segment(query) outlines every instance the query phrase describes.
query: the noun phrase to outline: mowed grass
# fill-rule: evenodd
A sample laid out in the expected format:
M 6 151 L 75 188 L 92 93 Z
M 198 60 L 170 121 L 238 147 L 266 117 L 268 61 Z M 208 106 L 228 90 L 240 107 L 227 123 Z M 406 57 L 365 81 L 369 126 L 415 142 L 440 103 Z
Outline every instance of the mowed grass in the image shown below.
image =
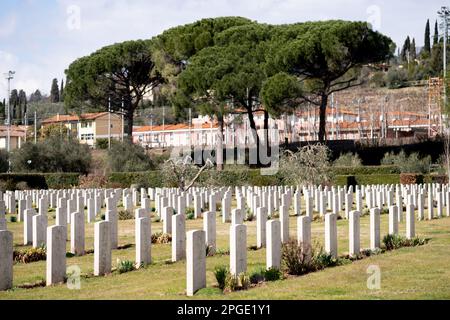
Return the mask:
M 446 218 L 416 222 L 416 235 L 430 239 L 427 245 L 417 247 L 400 249 L 371 257 L 348 264 L 297 277 L 290 276 L 286 279 L 274 282 L 268 282 L 249 290 L 223 294 L 217 289 L 213 269 L 219 265 L 229 265 L 229 255 L 218 255 L 207 258 L 207 289 L 202 290 L 193 297 L 189 298 L 185 296 L 186 280 L 186 262 L 170 263 L 171 253 L 171 244 L 152 245 L 152 264 L 143 269 L 121 274 L 116 272 L 104 277 L 93 277 L 94 254 L 79 257 L 67 258 L 67 266 L 79 266 L 81 270 L 81 289 L 72 291 L 65 284 L 48 287 L 39 287 L 31 289 L 22 289 L 17 286 L 45 280 L 46 265 L 44 261 L 27 264 L 14 264 L 14 289 L 0 293 L 0 299 L 195 299 L 450 299 L 450 218 Z M 119 221 L 119 246 L 134 244 L 134 220 Z M 217 246 L 219 250 L 229 250 L 229 224 L 223 224 L 219 215 L 217 221 Z M 338 220 L 338 249 L 340 255 L 348 253 L 348 220 Z M 255 250 L 248 249 L 248 271 L 265 266 L 265 249 Z M 367 285 L 368 275 L 367 270 L 370 265 L 378 266 L 381 271 L 381 290 L 368 290 Z M 8 229 L 14 232 L 15 250 L 27 248 L 23 246 L 23 223 L 10 223 L 8 215 Z M 135 261 L 135 247 L 113 251 L 112 265 L 114 269 L 117 259 Z M 312 240 L 321 246 L 324 240 L 324 223 L 320 221 L 312 222 Z M 369 248 L 369 216 L 363 216 L 361 220 L 361 248 Z M 256 221 L 247 222 L 247 247 L 256 245 Z M 94 224 L 86 224 L 86 250 L 93 249 Z M 187 220 L 187 230 L 202 229 L 204 223 L 200 220 Z M 381 236 L 388 233 L 388 215 L 381 215 Z M 296 239 L 297 218 L 292 216 L 290 220 L 290 236 Z M 161 232 L 162 222 L 152 222 L 152 233 Z M 400 234 L 405 234 L 405 224 L 403 220 L 399 227 Z M 49 217 L 49 226 L 55 223 L 50 212 Z M 70 250 L 69 240 L 66 249 Z

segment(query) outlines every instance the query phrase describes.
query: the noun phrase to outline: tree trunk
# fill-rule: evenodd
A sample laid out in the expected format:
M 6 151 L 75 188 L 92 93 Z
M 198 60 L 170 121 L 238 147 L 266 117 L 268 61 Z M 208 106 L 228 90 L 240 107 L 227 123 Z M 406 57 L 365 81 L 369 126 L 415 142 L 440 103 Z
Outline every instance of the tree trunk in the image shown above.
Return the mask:
M 217 134 L 216 153 L 216 157 L 217 171 L 223 171 L 223 166 L 224 168 L 223 161 L 224 163 L 223 154 L 223 143 L 224 119 L 222 114 L 221 114 L 219 115 L 218 116 L 218 122 L 219 128 Z
M 253 113 L 250 106 L 250 108 L 247 108 L 247 112 L 249 120 L 250 126 L 252 132 L 251 133 L 255 142 L 256 142 L 256 165 L 259 165 L 260 161 L 259 160 L 259 150 L 260 148 L 259 144 L 260 144 L 259 140 L 259 136 L 257 131 L 256 126 L 253 115 Z M 249 153 L 250 151 L 250 146 L 249 148 Z M 248 164 L 252 165 L 251 163 Z M 250 161 L 250 156 L 249 159 Z
M 328 101 L 328 95 L 324 93 L 323 93 L 321 97 L 321 102 L 319 112 L 320 123 L 319 124 L 319 142 L 323 144 L 326 140 L 326 112 Z
M 264 121 L 265 139 L 265 143 L 267 147 L 267 149 L 270 145 L 269 140 L 269 115 L 267 111 L 265 109 L 264 112 Z
M 130 107 L 126 112 L 127 127 L 125 131 L 126 135 L 126 136 L 123 141 L 127 141 L 131 143 L 133 141 L 132 137 L 134 120 L 134 108 L 132 107 Z

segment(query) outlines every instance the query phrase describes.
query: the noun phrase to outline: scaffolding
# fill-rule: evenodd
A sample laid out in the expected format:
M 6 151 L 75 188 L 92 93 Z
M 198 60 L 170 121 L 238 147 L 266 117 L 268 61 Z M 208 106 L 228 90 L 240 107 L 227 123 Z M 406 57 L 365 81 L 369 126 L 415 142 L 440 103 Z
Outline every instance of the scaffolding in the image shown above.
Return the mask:
M 428 84 L 428 136 L 431 137 L 443 133 L 442 116 L 442 107 L 443 85 L 443 78 L 430 78 Z

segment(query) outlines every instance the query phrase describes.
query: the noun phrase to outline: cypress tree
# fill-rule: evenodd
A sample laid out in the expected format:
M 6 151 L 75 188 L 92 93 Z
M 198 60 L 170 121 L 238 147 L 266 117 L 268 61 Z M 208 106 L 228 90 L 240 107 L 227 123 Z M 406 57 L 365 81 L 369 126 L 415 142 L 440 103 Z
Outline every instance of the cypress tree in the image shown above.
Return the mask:
M 435 23 L 435 27 L 433 41 L 433 47 L 438 44 L 439 40 L 438 24 L 436 19 Z
M 415 40 L 413 37 L 413 39 L 410 46 L 410 60 L 414 62 L 414 60 L 415 60 L 417 56 L 416 55 L 416 49 Z
M 424 51 L 428 53 L 430 53 L 431 49 L 430 38 L 430 28 L 429 19 L 428 19 L 426 24 L 425 31 L 424 47 Z
M 60 102 L 64 102 L 64 81 L 63 79 L 61 80 L 60 91 L 59 100 Z
M 53 79 L 51 88 L 50 93 L 50 99 L 51 103 L 56 103 L 60 101 L 60 99 L 58 83 L 57 78 Z

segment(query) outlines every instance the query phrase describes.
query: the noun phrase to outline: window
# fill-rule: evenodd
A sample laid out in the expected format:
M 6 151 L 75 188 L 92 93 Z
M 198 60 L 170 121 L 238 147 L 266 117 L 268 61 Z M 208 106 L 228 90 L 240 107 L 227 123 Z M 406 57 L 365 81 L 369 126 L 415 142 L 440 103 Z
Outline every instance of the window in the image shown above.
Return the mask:
M 92 121 L 85 121 L 81 122 L 81 128 L 91 128 L 92 126 Z

